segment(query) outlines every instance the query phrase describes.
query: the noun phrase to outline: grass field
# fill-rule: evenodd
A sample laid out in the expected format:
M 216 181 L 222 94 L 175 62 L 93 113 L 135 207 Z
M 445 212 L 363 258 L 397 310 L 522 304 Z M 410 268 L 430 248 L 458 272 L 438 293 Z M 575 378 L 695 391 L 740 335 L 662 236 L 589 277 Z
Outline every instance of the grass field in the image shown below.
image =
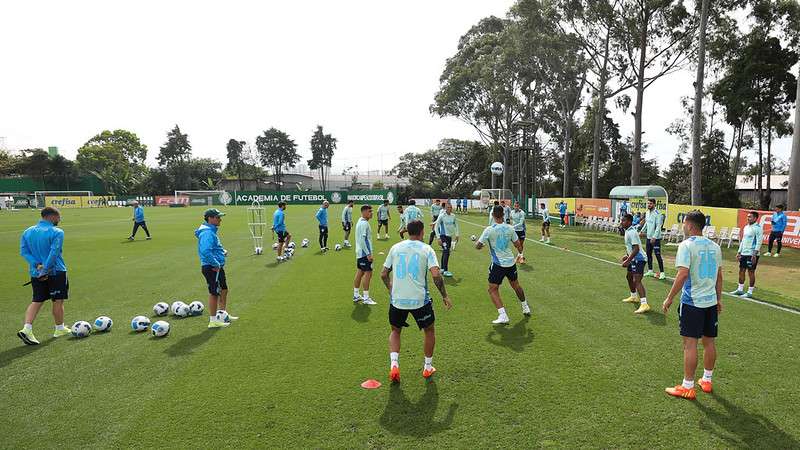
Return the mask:
M 0 448 L 156 447 L 201 448 L 221 447 L 476 448 L 492 447 L 545 448 L 601 447 L 606 448 L 800 448 L 800 370 L 800 315 L 728 297 L 720 321 L 719 355 L 713 396 L 700 392 L 695 402 L 669 398 L 662 389 L 681 380 L 681 352 L 676 313 L 637 316 L 620 299 L 628 295 L 621 267 L 566 251 L 561 247 L 614 261 L 624 252 L 621 237 L 608 233 L 553 229 L 553 247 L 527 242 L 528 265 L 519 272 L 534 315 L 524 320 L 507 284 L 501 290 L 513 322 L 507 326 L 491 326 L 496 314 L 485 291 L 489 255 L 461 241 L 450 261 L 455 277 L 446 282 L 455 308 L 445 312 L 437 293 L 433 296 L 437 315 L 436 381 L 423 383 L 421 335 L 416 329 L 406 329 L 400 359 L 404 381 L 398 386 L 388 386 L 387 293 L 376 276 L 370 293 L 379 306 L 352 305 L 351 289 L 355 263 L 352 252 L 320 254 L 316 248 L 298 249 L 293 260 L 277 265 L 270 253 L 253 257 L 244 208 L 229 208 L 219 235 L 230 252 L 227 268 L 230 291 L 229 310 L 242 318 L 227 329 L 208 331 L 206 318 L 170 319 L 172 333 L 162 340 L 129 331 L 129 320 L 137 314 L 149 315 L 155 301 L 207 299 L 192 232 L 202 220 L 200 208 L 184 209 L 149 208 L 145 211 L 154 240 L 126 243 L 131 223 L 129 209 L 64 210 L 63 225 L 66 234 L 65 255 L 71 282 L 66 323 L 108 315 L 116 321 L 113 331 L 80 340 L 50 337 L 52 324 L 48 304 L 33 327 L 43 345 L 27 348 L 15 337 L 30 297 L 24 260 L 18 256 L 19 233 L 39 217 L 28 211 L 0 214 L 0 243 L 6 274 L 0 282 Z M 757 296 L 770 302 L 800 308 L 797 280 L 800 255 L 788 249 L 783 258 L 762 263 Z M 295 237 L 316 240 L 315 207 L 289 207 L 286 221 Z M 648 298 L 658 306 L 670 284 L 648 279 Z M 478 234 L 487 219 L 476 214 L 461 223 L 462 235 Z M 726 251 L 726 291 L 734 288 L 732 251 Z M 364 390 L 358 385 L 369 377 L 385 382 L 379 390 Z M 397 237 L 376 243 L 376 250 L 385 253 Z M 341 241 L 341 230 L 331 227 L 332 242 Z M 331 207 L 331 218 L 339 217 L 340 208 Z M 528 235 L 538 238 L 532 222 Z M 674 248 L 665 251 L 671 264 Z

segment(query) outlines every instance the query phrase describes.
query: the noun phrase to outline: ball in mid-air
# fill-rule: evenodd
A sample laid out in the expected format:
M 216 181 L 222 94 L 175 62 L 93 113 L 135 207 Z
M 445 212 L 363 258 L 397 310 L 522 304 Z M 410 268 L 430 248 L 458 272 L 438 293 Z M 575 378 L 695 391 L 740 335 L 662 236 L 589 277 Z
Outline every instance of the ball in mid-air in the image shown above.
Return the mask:
M 71 333 L 74 337 L 78 338 L 82 338 L 86 337 L 91 334 L 92 328 L 88 322 L 84 321 L 76 321 L 71 328 Z
M 112 327 L 113 323 L 112 319 L 106 316 L 101 316 L 96 318 L 94 322 L 94 329 L 101 332 L 110 331 L 111 327 Z
M 504 170 L 503 165 L 501 162 L 495 162 L 491 164 L 490 169 L 491 173 L 494 175 L 502 175 Z
M 264 252 L 263 251 L 262 247 L 255 247 L 254 251 L 256 255 L 260 255 Z
M 342 250 L 342 245 L 338 244 L 336 244 L 334 248 L 335 251 L 338 251 Z
M 167 315 L 170 309 L 170 305 L 168 303 L 164 302 L 159 302 L 153 306 L 153 313 L 157 316 L 162 316 Z
M 218 310 L 215 316 L 216 320 L 227 323 L 230 322 L 230 317 L 229 315 L 226 311 L 222 310 Z
M 160 321 L 154 322 L 151 328 L 151 332 L 153 336 L 158 337 L 164 337 L 169 333 L 170 329 L 170 325 L 167 321 Z
M 477 236 L 473 234 L 473 235 L 470 236 L 471 241 L 475 241 L 477 240 Z
M 202 314 L 204 310 L 204 306 L 202 302 L 198 301 L 194 301 L 189 304 L 189 314 L 193 316 L 198 316 Z
M 148 329 L 150 325 L 150 319 L 145 316 L 137 316 L 132 319 L 131 324 L 131 328 L 135 331 L 139 332 L 144 331 Z

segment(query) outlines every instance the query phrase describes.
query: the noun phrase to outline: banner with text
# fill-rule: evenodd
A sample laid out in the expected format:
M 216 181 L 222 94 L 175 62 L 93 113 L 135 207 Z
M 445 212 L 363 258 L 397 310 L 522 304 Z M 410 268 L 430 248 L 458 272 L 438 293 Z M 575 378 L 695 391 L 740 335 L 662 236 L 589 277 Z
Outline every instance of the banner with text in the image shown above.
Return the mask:
M 612 216 L 611 201 L 612 200 L 606 199 L 575 198 L 576 207 L 575 212 L 577 216 L 588 217 L 590 216 L 607 218 Z
M 50 206 L 62 209 L 63 208 L 87 208 L 106 207 L 109 198 L 113 198 L 114 197 L 98 196 L 58 196 L 45 196 L 45 206 Z
M 669 208 L 669 212 L 664 222 L 664 228 L 668 229 L 672 228 L 673 224 L 682 224 L 685 216 L 688 212 L 698 209 L 706 216 L 706 225 L 713 226 L 718 230 L 723 227 L 732 228 L 737 226 L 738 209 L 729 208 L 712 207 L 677 204 L 670 204 Z
M 800 248 L 800 212 L 786 212 L 787 218 L 787 225 L 783 234 L 782 243 L 785 247 Z M 758 222 L 762 227 L 764 236 L 763 243 L 767 245 L 769 236 L 772 229 L 771 224 L 773 211 L 758 211 L 759 215 Z M 743 229 L 747 222 L 747 216 L 750 210 L 740 209 L 738 212 L 738 227 Z
M 288 204 L 319 204 L 326 200 L 333 204 L 344 204 L 351 200 L 357 204 L 379 204 L 384 202 L 384 200 L 388 200 L 390 204 L 395 204 L 396 196 L 394 192 L 390 190 L 370 190 L 368 191 L 332 191 L 328 192 L 320 191 L 307 191 L 285 192 L 278 191 L 272 192 L 234 192 L 233 204 L 238 205 L 249 205 L 256 201 L 262 204 L 276 204 L 280 202 L 285 202 Z

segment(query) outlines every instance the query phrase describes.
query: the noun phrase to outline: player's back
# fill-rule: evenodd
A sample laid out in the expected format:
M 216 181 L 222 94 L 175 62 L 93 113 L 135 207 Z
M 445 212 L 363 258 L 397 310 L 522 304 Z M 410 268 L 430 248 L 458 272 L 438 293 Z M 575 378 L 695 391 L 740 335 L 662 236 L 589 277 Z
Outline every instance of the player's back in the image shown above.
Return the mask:
M 721 250 L 719 245 L 713 241 L 703 236 L 692 236 L 680 243 L 676 257 L 676 266 L 689 269 L 689 279 L 684 283 L 681 302 L 699 307 L 708 307 L 717 304 L 716 289 L 716 283 L 718 270 L 722 262 Z
M 431 301 L 427 286 L 427 273 L 430 268 L 439 266 L 436 255 L 432 247 L 419 240 L 405 240 L 394 245 L 390 248 L 384 267 L 392 268 L 392 283 L 391 302 L 398 309 L 416 309 Z
M 511 225 L 503 223 L 494 223 L 486 228 L 479 239 L 480 242 L 489 246 L 492 262 L 504 267 L 509 267 L 515 265 L 515 256 L 512 250 L 512 243 L 518 240 L 518 236 Z

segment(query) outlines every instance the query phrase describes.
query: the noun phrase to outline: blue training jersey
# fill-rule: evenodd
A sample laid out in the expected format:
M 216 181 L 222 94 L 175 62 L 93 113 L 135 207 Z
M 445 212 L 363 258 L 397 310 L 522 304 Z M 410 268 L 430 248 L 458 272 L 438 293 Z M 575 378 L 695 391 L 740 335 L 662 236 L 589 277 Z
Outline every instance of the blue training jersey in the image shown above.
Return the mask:
M 680 243 L 676 256 L 675 266 L 689 269 L 689 277 L 682 288 L 681 303 L 703 308 L 714 306 L 718 303 L 716 292 L 716 283 L 719 269 L 722 263 L 722 259 L 720 246 L 706 237 L 700 236 L 692 236 Z
M 480 236 L 479 240 L 483 245 L 488 245 L 492 260 L 492 263 L 504 267 L 510 267 L 515 266 L 516 258 L 512 250 L 512 243 L 519 240 L 518 236 L 511 225 L 503 223 L 501 224 L 496 223 L 486 228 Z
M 406 240 L 392 246 L 384 263 L 384 267 L 392 270 L 392 289 L 390 295 L 390 302 L 396 308 L 406 310 L 418 309 L 431 301 L 428 289 L 428 272 L 431 268 L 439 266 L 435 252 L 429 245 L 417 240 Z
M 23 233 L 20 240 L 20 254 L 29 263 L 29 273 L 31 277 L 38 277 L 48 274 L 54 275 L 57 272 L 64 272 L 67 270 L 62 255 L 64 236 L 63 230 L 55 226 L 51 222 L 44 220 L 40 220 L 37 224 L 26 229 Z M 36 269 L 38 264 L 45 266 L 41 272 Z
M 279 207 L 274 213 L 273 218 L 273 227 L 274 231 L 286 232 L 285 215 L 284 211 Z
M 320 226 L 327 227 L 328 225 L 328 213 L 327 208 L 323 208 L 321 207 L 317 212 L 315 216 L 318 221 Z

